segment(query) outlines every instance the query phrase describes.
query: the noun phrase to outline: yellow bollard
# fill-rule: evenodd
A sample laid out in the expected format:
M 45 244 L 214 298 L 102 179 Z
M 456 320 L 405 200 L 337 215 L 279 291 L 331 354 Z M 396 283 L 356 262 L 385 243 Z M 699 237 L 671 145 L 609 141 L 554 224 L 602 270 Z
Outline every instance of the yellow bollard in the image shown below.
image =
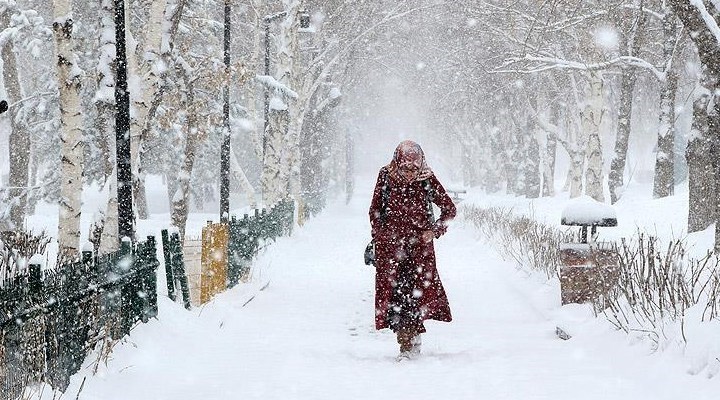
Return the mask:
M 215 295 L 225 290 L 227 286 L 228 252 L 229 232 L 229 228 L 228 224 L 222 223 L 213 224 L 209 222 L 207 226 L 202 229 L 202 262 L 200 303 L 203 304 L 207 302 Z

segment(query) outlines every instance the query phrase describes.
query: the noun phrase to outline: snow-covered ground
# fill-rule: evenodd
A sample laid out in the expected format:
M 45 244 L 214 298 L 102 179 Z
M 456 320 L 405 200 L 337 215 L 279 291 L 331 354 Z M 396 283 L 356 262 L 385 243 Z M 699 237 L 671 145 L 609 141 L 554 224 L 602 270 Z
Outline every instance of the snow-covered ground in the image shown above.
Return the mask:
M 680 348 L 653 353 L 646 342 L 630 340 L 625 334 L 613 330 L 604 320 L 595 318 L 587 307 L 578 305 L 560 306 L 558 284 L 518 269 L 500 258 L 472 227 L 459 218 L 436 244 L 439 270 L 448 294 L 455 321 L 451 323 L 427 323 L 421 359 L 396 363 L 397 345 L 391 331 L 374 331 L 373 318 L 374 270 L 362 264 L 362 251 L 370 235 L 367 214 L 371 187 L 364 185 L 349 205 L 333 201 L 319 217 L 313 218 L 287 238 L 281 238 L 256 258 L 251 281 L 221 294 L 205 306 L 188 311 L 167 299 L 162 270 L 159 275 L 160 317 L 136 328 L 92 374 L 96 356 L 73 379 L 63 398 L 112 399 L 403 399 L 716 399 L 720 390 L 720 378 L 708 378 Z M 681 229 L 687 207 L 684 195 L 657 202 L 639 192 L 629 193 L 617 209 L 620 226 L 600 231 L 614 237 L 634 230 L 636 226 L 654 226 L 661 235 Z M 565 197 L 532 201 L 485 195 L 470 191 L 467 204 L 512 206 L 519 212 L 530 212 L 549 223 L 559 223 Z M 140 227 L 146 235 L 163 227 L 161 213 Z M 558 340 L 554 329 L 560 324 L 574 336 L 570 341 Z M 194 214 L 191 231 L 202 225 L 211 215 Z M 709 231 L 696 236 L 698 246 L 707 246 Z M 53 397 L 46 391 L 43 398 Z

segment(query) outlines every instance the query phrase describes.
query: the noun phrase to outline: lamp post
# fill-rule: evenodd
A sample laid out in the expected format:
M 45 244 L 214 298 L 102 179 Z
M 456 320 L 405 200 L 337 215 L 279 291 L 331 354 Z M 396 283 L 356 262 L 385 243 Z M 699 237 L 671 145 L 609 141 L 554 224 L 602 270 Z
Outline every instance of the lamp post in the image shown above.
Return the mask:
M 224 0 L 224 62 L 227 75 L 223 95 L 224 99 L 223 112 L 223 141 L 221 147 L 220 186 L 220 220 L 226 223 L 229 219 L 229 195 L 230 143 L 229 95 L 230 77 L 230 45 L 231 9 L 230 0 Z
M 116 115 L 116 154 L 117 176 L 118 224 L 118 236 L 121 244 L 125 236 L 134 242 L 132 183 L 130 140 L 129 95 L 127 77 L 127 63 L 125 33 L 125 7 L 124 0 L 115 0 L 115 12 L 116 70 L 115 99 Z

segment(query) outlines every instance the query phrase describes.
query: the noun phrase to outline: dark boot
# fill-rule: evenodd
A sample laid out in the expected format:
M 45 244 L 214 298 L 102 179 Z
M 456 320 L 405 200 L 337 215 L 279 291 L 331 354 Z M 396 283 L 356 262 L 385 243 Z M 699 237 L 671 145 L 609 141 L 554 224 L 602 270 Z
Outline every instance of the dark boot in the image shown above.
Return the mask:
M 400 345 L 400 352 L 397 357 L 397 361 L 408 360 L 414 358 L 420 354 L 419 340 L 420 336 L 413 331 L 407 330 L 396 331 L 398 344 Z
M 396 332 L 397 336 L 397 341 L 400 346 L 400 353 L 406 353 L 412 351 L 412 340 L 415 335 L 411 332 L 406 330 L 401 330 Z

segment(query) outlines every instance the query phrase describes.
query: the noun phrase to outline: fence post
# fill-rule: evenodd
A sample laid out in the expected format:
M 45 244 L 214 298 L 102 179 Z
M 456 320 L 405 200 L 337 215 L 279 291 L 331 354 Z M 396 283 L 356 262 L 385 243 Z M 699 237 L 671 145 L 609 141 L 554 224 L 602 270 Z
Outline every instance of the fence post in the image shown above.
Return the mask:
M 266 240 L 268 238 L 267 209 L 263 208 L 260 213 L 259 228 L 260 226 L 260 237 L 262 240 Z
M 29 265 L 29 289 L 30 293 L 33 298 L 38 298 L 40 295 L 42 290 L 41 269 L 41 264 L 34 263 Z
M 176 300 L 175 285 L 173 271 L 173 262 L 172 258 L 173 256 L 171 251 L 169 238 L 167 229 L 163 229 L 161 232 L 165 268 L 168 292 L 168 296 L 174 303 Z
M 135 263 L 133 259 L 133 253 L 132 242 L 129 240 L 123 240 L 121 244 L 120 256 L 114 267 L 119 280 L 119 287 L 116 289 L 120 297 L 120 314 L 121 318 L 120 325 L 120 338 L 130 333 L 132 322 L 132 311 L 134 303 L 135 295 L 132 291 L 135 290 L 133 282 L 125 282 L 126 277 L 132 270 Z
M 147 240 L 145 248 L 145 273 L 143 281 L 143 289 L 146 296 L 145 309 L 142 311 L 146 319 L 158 316 L 157 288 L 157 269 L 159 265 L 159 260 L 157 259 L 156 238 L 153 236 L 147 236 Z
M 171 237 L 172 250 L 173 255 L 172 257 L 174 272 L 175 275 L 179 277 L 184 306 L 187 310 L 191 309 L 191 303 L 188 283 L 184 265 L 184 260 L 182 250 L 182 246 L 179 237 L 179 233 L 174 232 Z
M 285 229 L 286 227 L 286 234 L 291 236 L 294 225 L 295 213 L 295 206 L 294 201 L 288 199 L 285 204 L 286 224 Z
M 228 269 L 227 284 L 228 288 L 232 288 L 239 283 L 240 271 L 241 266 L 239 256 L 240 239 L 241 231 L 240 223 L 235 216 L 232 216 L 229 225 L 228 259 Z

